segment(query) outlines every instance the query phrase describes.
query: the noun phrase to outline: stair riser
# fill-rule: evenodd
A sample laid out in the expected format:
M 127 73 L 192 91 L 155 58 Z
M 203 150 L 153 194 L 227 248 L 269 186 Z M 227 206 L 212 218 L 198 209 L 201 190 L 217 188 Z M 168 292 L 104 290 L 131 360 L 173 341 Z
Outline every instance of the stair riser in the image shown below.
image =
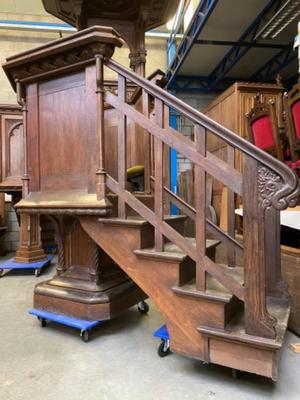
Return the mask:
M 208 344 L 209 354 L 207 357 L 207 361 L 217 364 L 267 377 L 276 381 L 277 377 L 278 352 L 273 350 L 259 348 L 242 343 L 232 342 L 214 338 L 208 338 Z
M 180 298 L 184 301 L 187 308 L 192 308 L 198 311 L 194 314 L 196 328 L 203 323 L 199 321 L 207 321 L 206 324 L 213 328 L 224 329 L 234 314 L 236 310 L 237 305 L 233 303 L 226 303 L 219 301 L 215 301 L 206 299 L 202 297 L 183 296 L 175 293 L 176 296 Z

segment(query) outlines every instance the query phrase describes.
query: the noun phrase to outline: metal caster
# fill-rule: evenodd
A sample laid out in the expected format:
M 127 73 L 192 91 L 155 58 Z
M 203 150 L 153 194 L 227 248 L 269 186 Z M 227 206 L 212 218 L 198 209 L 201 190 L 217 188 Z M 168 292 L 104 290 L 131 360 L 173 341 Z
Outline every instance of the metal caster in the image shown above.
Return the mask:
M 160 344 L 158 348 L 158 353 L 159 357 L 164 357 L 170 354 L 171 352 L 169 345 L 169 340 L 166 340 L 162 339 Z
M 85 341 L 85 343 L 89 341 L 89 334 L 87 330 L 81 330 L 80 335 L 81 338 L 84 343 Z
M 41 270 L 39 269 L 35 269 L 35 276 L 38 277 L 40 276 L 41 272 Z
M 233 379 L 240 379 L 241 375 L 241 371 L 236 369 L 232 369 L 232 375 Z
M 40 322 L 41 327 L 44 328 L 47 326 L 47 322 L 45 318 L 37 317 Z
M 138 303 L 138 311 L 142 314 L 147 314 L 149 311 L 149 305 L 144 301 L 142 301 Z

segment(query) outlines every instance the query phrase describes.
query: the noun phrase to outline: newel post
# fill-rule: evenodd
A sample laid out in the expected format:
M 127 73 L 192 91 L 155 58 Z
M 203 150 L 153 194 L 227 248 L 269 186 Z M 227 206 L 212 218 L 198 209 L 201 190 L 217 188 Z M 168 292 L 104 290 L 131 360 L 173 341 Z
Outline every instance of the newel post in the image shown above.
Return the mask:
M 24 162 L 24 172 L 22 178 L 23 185 L 22 188 L 22 197 L 25 198 L 29 193 L 29 184 L 28 165 L 27 158 L 28 160 L 27 147 L 27 111 L 28 113 L 26 100 L 22 94 L 21 82 L 17 78 L 15 81 L 16 85 L 17 99 L 18 104 L 22 107 L 23 125 L 23 142 L 24 146 L 23 150 Z
M 267 223 L 266 212 L 267 208 L 262 193 L 264 184 L 262 175 L 266 168 L 261 165 L 254 159 L 244 155 L 243 176 L 243 224 L 244 246 L 244 275 L 245 297 L 245 328 L 247 334 L 269 338 L 275 338 L 276 334 L 274 328 L 276 321 L 268 314 L 267 307 L 267 259 L 266 261 L 267 252 L 266 221 Z M 275 229 L 280 229 L 279 225 Z M 279 245 L 274 242 L 274 246 Z
M 96 69 L 96 88 L 97 120 L 96 124 L 98 147 L 98 155 L 96 177 L 96 194 L 98 200 L 106 200 L 106 177 L 107 173 L 105 167 L 105 146 L 104 105 L 105 101 L 104 78 L 104 64 L 106 60 L 112 57 L 116 46 L 120 47 L 122 43 L 115 31 L 103 36 L 103 41 L 96 43 L 93 47 Z
M 98 168 L 96 172 L 97 179 L 96 182 L 96 192 L 98 200 L 102 200 L 106 198 L 106 182 L 105 159 L 105 155 L 104 132 L 104 95 L 103 58 L 103 54 L 95 54 L 96 66 L 96 82 L 97 88 L 96 92 L 97 96 L 97 131 L 99 151 L 98 154 Z

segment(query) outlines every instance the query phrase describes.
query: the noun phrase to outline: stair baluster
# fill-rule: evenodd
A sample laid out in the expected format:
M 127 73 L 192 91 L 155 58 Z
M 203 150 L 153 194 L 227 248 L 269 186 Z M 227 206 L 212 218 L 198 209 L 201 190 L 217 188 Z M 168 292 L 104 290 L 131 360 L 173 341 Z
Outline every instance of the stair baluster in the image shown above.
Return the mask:
M 127 159 L 126 155 L 127 123 L 127 117 L 123 113 L 119 113 L 118 136 L 118 180 L 121 187 L 125 190 L 126 184 L 126 177 Z M 118 78 L 118 96 L 121 101 L 125 103 L 126 101 L 126 80 L 123 76 L 119 75 Z M 122 196 L 118 196 L 118 216 L 122 219 L 126 219 L 126 204 Z
M 196 263 L 196 288 L 199 290 L 206 291 L 206 272 L 204 266 L 204 262 L 206 246 L 206 172 L 202 167 L 197 164 L 195 166 L 195 191 L 194 189 L 195 197 L 195 205 L 197 217 L 195 221 L 196 243 L 196 247 L 198 255 L 198 259 Z M 199 125 L 194 126 L 194 135 L 196 148 L 203 157 L 206 157 L 206 132 L 205 128 Z
M 164 211 L 163 200 L 163 159 L 164 149 L 163 142 L 155 137 L 154 143 L 155 159 L 155 186 L 154 203 L 155 213 L 159 220 L 159 222 L 163 220 Z M 158 126 L 163 127 L 164 119 L 164 106 L 162 101 L 156 98 L 155 99 L 155 120 Z M 155 227 L 155 251 L 163 251 L 163 236 L 160 230 Z
M 228 235 L 233 238 L 235 238 L 235 195 L 232 190 L 228 189 L 227 210 L 227 223 Z M 228 164 L 233 168 L 235 167 L 235 151 L 233 147 L 227 144 L 227 160 Z M 227 263 L 229 267 L 235 267 L 235 255 L 234 248 L 230 246 L 227 250 Z

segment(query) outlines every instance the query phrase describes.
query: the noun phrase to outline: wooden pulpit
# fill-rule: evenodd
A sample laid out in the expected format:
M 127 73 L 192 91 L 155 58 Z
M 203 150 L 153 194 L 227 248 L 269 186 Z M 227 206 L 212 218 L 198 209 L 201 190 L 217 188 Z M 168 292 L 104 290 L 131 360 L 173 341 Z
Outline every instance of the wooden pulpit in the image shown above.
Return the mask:
M 37 308 L 89 320 L 96 319 L 107 319 L 147 297 L 141 290 L 86 233 L 81 226 L 78 217 L 83 215 L 92 216 L 96 219 L 110 215 L 113 207 L 106 194 L 106 183 L 105 158 L 112 160 L 117 158 L 114 153 L 115 149 L 104 145 L 105 140 L 109 142 L 108 130 L 106 131 L 104 115 L 105 111 L 104 94 L 103 59 L 111 57 L 116 46 L 121 46 L 122 42 L 117 32 L 111 28 L 95 26 L 9 58 L 3 67 L 23 107 L 25 117 L 25 168 L 23 176 L 23 199 L 15 206 L 21 215 L 37 217 L 41 214 L 49 215 L 55 223 L 58 247 L 58 263 L 56 276 L 49 281 L 36 285 L 33 304 Z

